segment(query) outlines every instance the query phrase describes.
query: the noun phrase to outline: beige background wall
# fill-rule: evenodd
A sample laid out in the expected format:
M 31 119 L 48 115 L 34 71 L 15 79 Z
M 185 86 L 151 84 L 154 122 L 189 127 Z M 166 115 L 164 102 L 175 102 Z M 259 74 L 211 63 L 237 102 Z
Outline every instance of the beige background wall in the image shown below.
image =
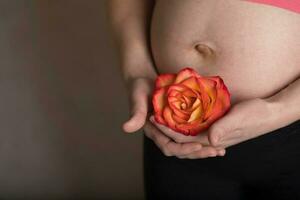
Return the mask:
M 29 199 L 45 197 L 70 199 L 79 198 L 112 199 L 143 199 L 142 167 L 142 151 L 141 134 L 126 135 L 121 132 L 121 124 L 128 116 L 127 98 L 107 28 L 104 10 L 104 0 L 1 0 L 0 5 L 0 88 L 1 95 L 0 102 L 0 198 L 13 199 L 17 197 L 25 197 Z

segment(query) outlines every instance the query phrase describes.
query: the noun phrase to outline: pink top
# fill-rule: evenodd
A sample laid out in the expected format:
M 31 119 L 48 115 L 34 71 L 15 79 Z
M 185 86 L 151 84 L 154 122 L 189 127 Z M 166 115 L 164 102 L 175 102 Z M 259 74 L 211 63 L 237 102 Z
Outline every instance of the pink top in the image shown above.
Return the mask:
M 300 13 L 300 0 L 246 0 L 250 2 L 255 2 L 265 4 L 271 5 L 285 9 L 299 13 Z

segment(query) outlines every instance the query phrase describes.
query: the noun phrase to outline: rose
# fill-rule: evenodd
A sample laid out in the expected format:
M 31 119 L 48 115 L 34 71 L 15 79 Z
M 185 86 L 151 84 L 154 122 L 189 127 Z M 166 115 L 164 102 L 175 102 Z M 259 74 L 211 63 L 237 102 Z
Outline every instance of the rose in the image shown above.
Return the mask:
M 218 76 L 203 77 L 191 68 L 188 67 L 183 69 L 177 74 L 161 74 L 156 79 L 152 102 L 153 103 L 155 120 L 159 123 L 167 126 L 173 130 L 182 134 L 194 136 L 204 131 L 214 122 L 226 114 L 230 107 L 230 94 L 222 79 Z

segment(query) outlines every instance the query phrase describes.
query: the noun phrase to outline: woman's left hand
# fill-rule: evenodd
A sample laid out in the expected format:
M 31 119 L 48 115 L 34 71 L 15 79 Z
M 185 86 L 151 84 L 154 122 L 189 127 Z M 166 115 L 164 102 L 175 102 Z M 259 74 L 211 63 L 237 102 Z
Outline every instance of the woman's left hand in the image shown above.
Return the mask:
M 160 124 L 155 121 L 153 116 L 150 117 L 150 121 L 164 134 L 178 143 L 197 142 L 204 146 L 213 147 L 221 151 L 221 155 L 225 155 L 225 148 L 259 136 L 265 133 L 267 133 L 280 127 L 276 126 L 275 120 L 279 114 L 275 110 L 274 105 L 263 99 L 257 98 L 237 103 L 233 106 L 227 114 L 215 122 L 207 131 L 200 134 L 196 136 L 186 136 L 180 133 L 176 132 L 165 126 Z M 203 155 L 202 148 L 201 150 L 193 152 L 184 156 L 180 156 L 180 158 L 185 158 L 194 159 L 210 157 L 212 155 Z

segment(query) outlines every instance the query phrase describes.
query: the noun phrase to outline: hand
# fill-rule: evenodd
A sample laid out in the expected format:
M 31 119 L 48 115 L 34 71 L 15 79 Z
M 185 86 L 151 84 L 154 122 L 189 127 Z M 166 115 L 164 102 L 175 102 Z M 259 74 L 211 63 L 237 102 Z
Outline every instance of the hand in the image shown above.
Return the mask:
M 131 116 L 129 120 L 123 124 L 123 130 L 128 133 L 134 132 L 138 130 L 144 126 L 147 117 L 149 100 L 152 90 L 154 83 L 155 82 L 150 79 L 144 78 L 140 78 L 132 80 L 129 86 L 129 93 L 131 96 Z
M 225 148 L 245 141 L 259 136 L 272 131 L 279 128 L 276 123 L 278 114 L 276 110 L 271 103 L 263 99 L 256 98 L 249 100 L 243 101 L 234 105 L 228 113 L 222 118 L 214 123 L 209 130 L 209 139 L 211 144 L 216 147 L 221 147 Z
M 194 137 L 190 136 L 185 136 L 172 130 L 165 126 L 161 125 L 157 123 L 151 118 L 150 119 L 159 130 L 166 135 L 171 138 L 175 141 L 179 143 L 192 142 L 197 142 L 208 148 L 215 148 L 221 154 L 223 149 L 261 135 L 265 133 L 269 132 L 275 129 L 276 127 L 273 122 L 274 111 L 271 105 L 266 101 L 262 99 L 253 99 L 242 102 L 235 104 L 227 114 L 213 124 L 206 132 Z M 204 158 L 203 154 L 202 149 L 192 153 L 185 156 L 184 158 Z
M 146 136 L 153 140 L 166 156 L 175 156 L 179 158 L 185 158 L 194 159 L 211 157 L 220 156 L 225 156 L 225 149 L 221 147 L 222 148 L 217 148 L 212 146 L 208 138 L 208 133 L 204 132 L 196 136 L 186 136 L 180 133 L 176 132 L 169 128 L 156 122 L 153 115 L 149 119 L 151 122 L 151 124 L 148 122 L 144 128 Z M 196 148 L 198 143 L 199 149 Z
M 144 131 L 146 136 L 154 141 L 154 143 L 158 146 L 165 156 L 175 156 L 179 158 L 185 158 L 186 156 L 198 151 L 201 149 L 202 154 L 206 157 L 209 156 L 214 156 L 215 154 L 212 150 L 212 149 L 205 148 L 204 149 L 200 143 L 195 142 L 177 143 L 163 133 L 156 127 L 150 122 L 147 120 L 145 125 L 144 127 Z

